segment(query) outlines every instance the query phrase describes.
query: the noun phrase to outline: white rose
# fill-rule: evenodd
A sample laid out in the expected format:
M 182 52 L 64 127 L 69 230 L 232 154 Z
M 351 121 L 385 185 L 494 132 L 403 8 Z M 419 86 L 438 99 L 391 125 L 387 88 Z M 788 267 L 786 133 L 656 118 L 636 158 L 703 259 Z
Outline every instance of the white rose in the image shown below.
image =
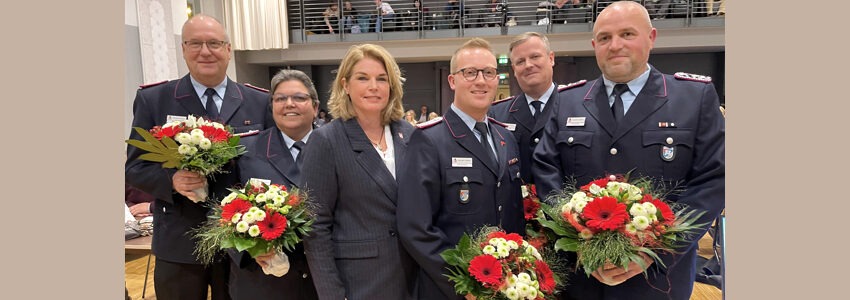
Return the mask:
M 643 197 L 642 193 L 639 187 L 633 185 L 629 185 L 628 188 L 627 195 L 627 199 L 632 201 L 636 201 L 642 199 Z
M 657 212 L 657 208 L 653 203 L 649 202 L 645 202 L 641 204 L 646 212 L 650 215 L 655 215 Z
M 604 189 L 601 187 L 595 184 L 592 184 L 589 188 L 589 192 L 594 195 L 600 195 L 603 191 Z
M 253 225 L 249 228 L 248 232 L 251 237 L 255 237 L 261 234 L 259 227 L 257 226 L 259 225 Z
M 238 224 L 237 222 L 236 228 L 237 232 L 243 233 L 247 231 L 250 227 L 251 226 L 247 223 L 249 222 L 241 221 Z

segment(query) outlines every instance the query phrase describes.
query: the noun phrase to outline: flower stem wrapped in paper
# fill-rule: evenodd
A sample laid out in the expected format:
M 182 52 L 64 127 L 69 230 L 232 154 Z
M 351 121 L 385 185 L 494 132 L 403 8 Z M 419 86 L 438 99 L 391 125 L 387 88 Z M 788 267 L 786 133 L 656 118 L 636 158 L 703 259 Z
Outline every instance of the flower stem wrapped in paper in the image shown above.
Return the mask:
M 209 121 L 189 115 L 185 120 L 168 122 L 162 126 L 156 126 L 149 131 L 137 127 L 133 128 L 144 140 L 128 139 L 127 143 L 148 152 L 139 156 L 139 159 L 162 163 L 163 168 L 174 168 L 196 172 L 204 176 L 222 172 L 223 166 L 232 159 L 245 153 L 245 147 L 239 144 L 240 136 L 232 134 L 231 128 L 220 123 Z M 197 203 L 205 201 L 208 195 L 208 186 L 194 191 L 197 196 L 189 199 Z
M 296 246 L 310 230 L 314 219 L 311 211 L 308 207 L 305 194 L 296 189 L 288 190 L 282 185 L 269 184 L 256 180 L 251 180 L 241 189 L 230 189 L 231 193 L 223 199 L 219 205 L 213 203 L 213 212 L 202 226 L 191 232 L 199 240 L 195 252 L 201 262 L 208 264 L 214 261 L 219 250 L 231 248 L 241 251 L 246 251 L 254 258 L 272 252 L 282 254 L 284 249 L 293 251 Z M 287 271 L 273 275 L 283 276 Z
M 554 245 L 556 251 L 578 252 L 578 263 L 588 276 L 594 271 L 609 263 L 626 269 L 631 261 L 646 269 L 646 263 L 639 253 L 643 253 L 665 268 L 657 252 L 675 253 L 678 244 L 704 224 L 694 224 L 704 212 L 697 212 L 683 208 L 674 211 L 669 204 L 661 200 L 660 191 L 653 191 L 653 182 L 647 178 L 640 178 L 630 181 L 627 177 L 611 175 L 591 182 L 576 190 L 575 184 L 567 183 L 565 189 L 554 195 L 554 206 L 543 205 L 543 209 L 548 219 L 538 219 L 540 223 L 553 231 L 558 238 Z
M 520 235 L 513 233 L 509 234 L 492 227 L 485 227 L 472 237 L 466 234 L 463 235 L 454 249 L 446 250 L 440 254 L 449 266 L 450 275 L 447 275 L 454 284 L 456 292 L 461 295 L 471 294 L 478 299 L 554 299 L 554 293 L 560 281 L 554 274 L 547 259 L 543 258 L 538 250 L 526 241 Z

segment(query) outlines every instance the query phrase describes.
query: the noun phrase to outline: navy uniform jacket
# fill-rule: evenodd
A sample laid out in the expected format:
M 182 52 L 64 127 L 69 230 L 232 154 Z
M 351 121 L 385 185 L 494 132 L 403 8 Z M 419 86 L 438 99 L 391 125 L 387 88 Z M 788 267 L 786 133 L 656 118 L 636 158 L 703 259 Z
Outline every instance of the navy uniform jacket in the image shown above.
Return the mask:
M 669 299 L 689 299 L 695 278 L 697 242 L 725 206 L 724 120 L 719 109 L 719 101 L 714 86 L 710 82 L 681 79 L 660 72 L 653 67 L 646 84 L 629 109 L 618 127 L 614 121 L 603 82 L 601 78 L 583 85 L 562 91 L 558 109 L 546 126 L 540 145 L 534 154 L 533 172 L 539 193 L 544 196 L 554 189 L 562 188 L 565 176 L 574 177 L 579 186 L 610 173 L 625 173 L 633 170 L 632 174 L 647 176 L 668 182 L 681 182 L 685 192 L 667 197 L 671 201 L 686 205 L 690 209 L 705 211 L 699 222 L 707 224 L 679 249 L 683 254 L 661 256 L 667 269 L 659 268 L 657 262 L 649 267 L 647 277 L 638 275 L 616 286 L 610 287 L 584 275 L 583 270 L 572 274 L 566 289 L 569 297 L 577 299 Z
M 310 193 L 309 201 L 316 204 L 316 218 L 311 232 L 304 242 L 305 251 L 320 299 L 338 300 L 345 298 L 352 300 L 391 299 L 410 299 L 413 293 L 416 271 L 416 265 L 399 240 L 396 227 L 397 182 L 355 118 L 347 120 L 336 119 L 312 132 L 303 157 L 303 187 Z M 396 174 L 401 171 L 399 163 L 405 159 L 407 144 L 414 127 L 402 119 L 389 123 L 393 142 Z
M 238 252 L 234 249 L 227 250 L 231 260 L 229 291 L 232 299 L 314 299 L 318 298 L 309 270 L 301 243 L 291 252 L 284 250 L 289 259 L 290 267 L 289 271 L 281 277 L 265 274 L 260 266 L 246 251 Z M 301 180 L 300 173 L 278 127 L 271 127 L 256 135 L 243 137 L 240 142 L 246 146 L 247 153 L 237 159 L 239 183 L 243 185 L 252 178 L 270 180 L 272 184 L 283 184 L 289 190 L 299 187 Z
M 555 109 L 554 107 L 559 101 L 559 96 L 558 89 L 555 89 L 543 109 L 541 114 L 537 119 L 537 123 L 531 112 L 525 93 L 495 102 L 492 105 L 488 113 L 491 117 L 503 123 L 508 124 L 508 130 L 512 131 L 516 141 L 519 143 L 521 177 L 524 183 L 534 183 L 531 173 L 532 157 L 534 150 L 538 144 L 546 121 Z
M 489 160 L 484 148 L 474 134 L 453 110 L 448 110 L 443 118 L 423 124 L 414 132 L 409 145 L 407 158 L 399 176 L 398 226 L 401 240 L 420 267 L 418 282 L 418 299 L 460 299 L 464 297 L 455 293 L 453 286 L 444 274 L 448 274 L 447 265 L 439 254 L 456 245 L 463 233 L 472 233 L 484 226 L 501 226 L 506 232 L 524 234 L 524 219 L 520 188 L 518 150 L 512 135 L 505 128 L 490 122 L 491 135 L 498 153 L 498 166 L 483 162 Z M 457 158 L 471 159 L 471 167 L 458 167 Z M 466 202 L 461 195 L 462 190 L 468 190 Z
M 159 258 L 171 262 L 195 264 L 200 263 L 192 253 L 196 243 L 186 235 L 187 231 L 205 221 L 209 210 L 204 203 L 195 203 L 173 190 L 172 177 L 177 169 L 163 169 L 160 163 L 145 161 L 136 159 L 146 151 L 128 145 L 125 167 L 125 182 L 157 198 L 150 207 L 154 217 L 155 233 L 152 240 L 152 252 Z M 147 129 L 166 123 L 167 115 L 182 116 L 193 115 L 206 117 L 206 111 L 192 86 L 188 74 L 180 79 L 142 88 L 137 91 L 133 106 L 134 116 L 132 126 Z M 269 106 L 269 94 L 229 80 L 220 111 L 220 122 L 232 126 L 235 133 L 264 129 L 274 125 Z M 229 174 L 220 174 L 209 181 L 210 200 L 227 194 L 229 185 L 236 182 L 235 178 Z M 135 131 L 131 130 L 130 139 L 143 140 Z

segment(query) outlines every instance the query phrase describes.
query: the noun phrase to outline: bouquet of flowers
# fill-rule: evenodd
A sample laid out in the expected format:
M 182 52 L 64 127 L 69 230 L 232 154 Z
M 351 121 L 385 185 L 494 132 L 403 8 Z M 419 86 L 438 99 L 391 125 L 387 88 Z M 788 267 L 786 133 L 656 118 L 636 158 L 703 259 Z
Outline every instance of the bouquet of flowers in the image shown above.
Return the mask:
M 127 143 L 148 152 L 139 156 L 139 159 L 162 163 L 163 168 L 172 168 L 183 169 L 199 173 L 204 176 L 216 173 L 223 172 L 222 168 L 228 161 L 246 152 L 245 147 L 239 144 L 239 136 L 232 134 L 231 128 L 220 123 L 209 121 L 189 115 L 184 121 L 173 121 L 160 126 L 155 126 L 149 132 L 137 126 L 133 128 L 144 140 L 128 139 Z M 205 201 L 208 194 L 206 187 L 194 191 L 198 198 L 189 198 L 195 202 Z
M 238 251 L 247 251 L 253 258 L 271 251 L 281 253 L 284 248 L 290 251 L 307 235 L 313 222 L 312 212 L 308 207 L 305 195 L 296 189 L 289 191 L 284 185 L 268 184 L 259 180 L 249 180 L 243 189 L 230 189 L 231 193 L 222 199 L 220 205 L 213 205 L 213 212 L 202 226 L 192 231 L 193 235 L 199 240 L 195 253 L 203 263 L 211 263 L 221 249 L 234 248 Z
M 702 225 L 693 223 L 704 213 L 687 212 L 683 209 L 674 212 L 668 204 L 660 199 L 657 192 L 652 192 L 652 181 L 646 178 L 640 178 L 630 182 L 627 177 L 612 175 L 592 181 L 577 190 L 570 184 L 556 196 L 556 204 L 553 208 L 543 203 L 545 213 L 551 220 L 542 219 L 537 220 L 544 226 L 550 229 L 559 237 L 554 246 L 555 250 L 579 252 L 578 265 L 582 267 L 588 276 L 594 271 L 608 263 L 626 268 L 631 261 L 645 268 L 645 262 L 638 253 L 644 253 L 662 266 L 664 266 L 655 251 L 673 252 L 678 242 Z
M 548 262 L 543 259 L 537 249 L 522 239 L 520 235 L 513 233 L 509 234 L 491 227 L 482 229 L 473 239 L 468 234 L 464 234 L 455 248 L 446 250 L 440 254 L 447 263 L 451 274 L 446 276 L 454 283 L 456 292 L 461 295 L 472 294 L 478 299 L 526 299 L 530 300 L 539 299 L 552 299 L 556 287 L 560 281 L 553 273 Z

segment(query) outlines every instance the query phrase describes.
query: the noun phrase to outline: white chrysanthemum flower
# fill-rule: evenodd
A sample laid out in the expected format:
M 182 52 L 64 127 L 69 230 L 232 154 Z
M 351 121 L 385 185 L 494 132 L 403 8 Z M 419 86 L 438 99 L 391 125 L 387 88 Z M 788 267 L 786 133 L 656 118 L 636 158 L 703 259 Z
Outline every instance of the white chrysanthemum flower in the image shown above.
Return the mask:
M 526 299 L 529 300 L 533 300 L 537 298 L 538 294 L 538 292 L 536 288 L 530 287 L 529 291 L 528 292 L 525 296 Z
M 243 233 L 247 231 L 250 227 L 249 223 L 244 221 L 241 221 L 237 223 L 236 228 L 237 232 Z
M 539 289 L 539 281 L 537 280 L 532 280 L 530 286 L 531 286 L 536 289 Z
M 249 227 L 248 233 L 251 237 L 255 237 L 260 235 L 260 228 L 257 226 L 259 225 L 253 225 Z
M 512 273 L 508 273 L 505 277 L 506 279 L 507 287 L 511 287 L 515 286 L 518 281 L 518 279 L 516 275 Z
M 529 196 L 529 191 L 526 185 L 521 185 L 521 194 L 523 198 L 525 198 Z
M 274 206 L 280 206 L 284 204 L 285 199 L 286 198 L 278 194 L 272 198 L 272 202 Z
M 521 280 L 520 280 L 516 285 L 515 287 L 518 293 L 521 298 L 525 298 L 529 293 L 532 288 L 526 283 Z
M 517 274 L 518 282 L 524 284 L 530 284 L 532 279 L 530 275 L 529 274 L 524 272 L 519 272 L 521 273 Z
M 274 193 L 278 193 L 281 189 L 276 185 L 269 185 L 268 190 L 268 192 Z
M 223 124 L 215 122 L 210 122 L 214 127 L 215 128 L 219 129 L 223 129 L 226 127 Z
M 195 155 L 197 152 L 199 150 L 195 147 L 190 146 L 189 150 L 189 154 L 187 155 Z
M 618 182 L 609 182 L 606 189 L 608 194 L 609 195 L 613 197 L 620 197 L 623 192 L 627 187 L 622 183 Z
M 509 287 L 503 291 L 503 293 L 508 299 L 512 300 L 516 300 L 520 299 L 520 296 L 516 288 L 517 287 Z
M 507 246 L 512 250 L 518 249 L 519 247 L 519 246 L 515 241 L 511 240 L 512 241 L 507 241 Z
M 175 137 L 175 139 L 178 143 L 183 144 L 187 144 L 191 143 L 191 135 L 187 133 L 183 132 L 179 132 Z
M 182 155 L 191 155 L 191 150 L 193 147 L 187 144 L 181 144 L 178 148 L 178 153 Z
M 267 197 L 265 193 L 263 193 L 255 196 L 254 201 L 258 203 L 263 203 L 267 201 Z
M 206 139 L 205 137 L 201 139 L 198 145 L 201 149 L 206 150 L 210 149 L 212 145 L 211 141 L 207 138 Z
M 649 220 L 651 224 L 657 222 L 658 222 L 658 218 L 656 214 L 650 214 L 652 215 L 648 215 Z
M 649 219 L 645 216 L 635 216 L 631 222 L 631 224 L 633 224 L 637 230 L 642 230 L 646 229 L 649 225 L 650 223 Z
M 488 241 L 488 244 L 495 246 L 497 246 L 503 242 L 506 241 L 504 238 L 493 238 Z
M 653 203 L 649 202 L 645 202 L 641 204 L 643 207 L 647 212 L 647 214 L 651 215 L 655 215 L 657 212 L 657 208 Z
M 249 224 L 253 223 L 256 221 L 255 217 L 255 213 L 251 211 L 247 211 L 249 212 L 244 213 L 242 217 L 242 219 L 243 221 L 248 223 Z
M 231 219 L 231 223 L 238 224 L 241 219 L 242 213 L 235 213 L 232 217 Z
M 637 228 L 631 223 L 629 223 L 625 225 L 625 231 L 630 234 L 636 234 L 637 232 Z
M 257 211 L 261 211 L 260 208 L 254 206 L 249 208 L 249 212 L 254 213 L 259 212 Z
M 580 201 L 585 201 L 589 200 L 589 198 L 585 192 L 577 192 L 573 194 L 570 200 L 572 200 L 569 202 Z
M 222 206 L 227 204 L 235 200 L 238 194 L 236 192 L 232 192 L 222 199 L 221 204 Z
M 255 214 L 255 220 L 258 222 L 263 221 L 267 215 L 265 211 L 261 210 L 259 210 L 253 214 Z
M 497 251 L 496 252 L 497 256 L 495 257 L 500 258 L 504 258 L 509 256 L 510 254 L 510 249 L 506 247 L 497 247 Z
M 584 229 L 579 233 L 579 237 L 586 240 L 591 238 L 593 235 L 593 233 L 588 229 Z
M 485 254 L 487 254 L 495 257 L 496 252 L 496 248 L 494 246 L 490 245 L 487 245 L 482 248 L 482 252 Z
M 525 250 L 526 254 L 529 254 L 533 256 L 538 260 L 542 260 L 542 258 L 538 250 L 534 247 L 530 245 L 526 245 Z
M 646 216 L 648 213 L 645 208 L 642 204 L 633 204 L 629 210 L 629 213 L 633 216 Z

